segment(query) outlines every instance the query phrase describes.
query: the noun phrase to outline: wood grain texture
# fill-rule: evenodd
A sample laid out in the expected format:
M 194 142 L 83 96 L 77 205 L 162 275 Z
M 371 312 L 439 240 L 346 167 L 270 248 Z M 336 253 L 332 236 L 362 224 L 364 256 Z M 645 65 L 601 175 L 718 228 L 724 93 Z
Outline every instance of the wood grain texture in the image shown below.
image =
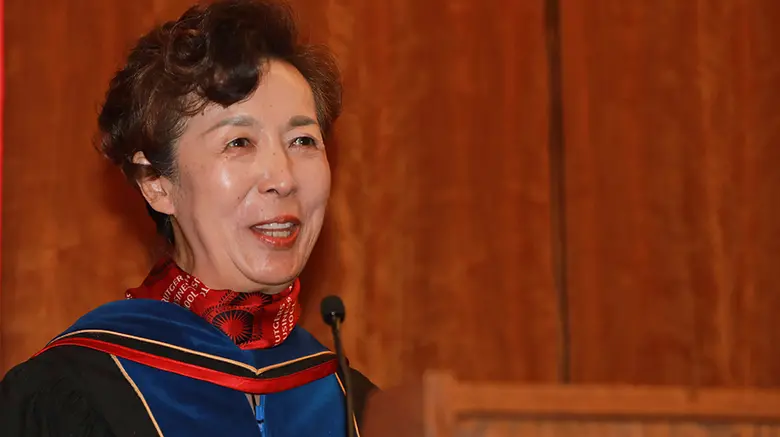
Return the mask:
M 344 70 L 346 107 L 328 151 L 334 170 L 333 197 L 324 233 L 304 277 L 304 325 L 329 345 L 329 335 L 319 318 L 319 299 L 327 294 L 340 294 L 349 308 L 344 341 L 352 363 L 384 387 L 433 367 L 452 369 L 459 376 L 483 379 L 552 381 L 556 379 L 557 319 L 552 277 L 546 139 L 546 73 L 541 2 L 490 3 L 459 0 L 369 2 L 361 0 L 293 0 L 302 18 L 304 34 L 335 49 Z M 129 45 L 154 22 L 175 17 L 189 1 L 7 0 L 8 130 L 6 134 L 2 301 L 2 370 L 26 358 L 82 314 L 103 302 L 121 298 L 125 288 L 137 284 L 147 271 L 152 228 L 139 197 L 127 187 L 116 169 L 108 169 L 90 145 L 101 95 Z M 35 32 L 29 32 L 28 16 L 41 16 Z
M 546 75 L 541 2 L 521 2 L 509 4 L 438 0 L 433 2 L 345 0 L 307 3 L 299 9 L 309 17 L 328 17 L 325 24 L 310 20 L 315 37 L 327 28 L 326 40 L 341 59 L 345 77 L 345 113 L 337 125 L 331 218 L 307 279 L 307 308 L 312 308 L 323 294 L 339 293 L 350 311 L 345 328 L 345 344 L 351 359 L 381 383 L 394 383 L 432 368 L 446 368 L 475 379 L 554 380 L 557 376 L 557 323 L 551 264 L 546 135 Z M 303 324 L 326 338 L 318 313 L 308 310 Z
M 775 107 L 779 94 L 780 60 L 774 48 L 780 35 L 780 6 L 776 2 L 743 0 L 703 1 L 648 0 L 631 2 L 605 1 L 593 8 L 586 2 L 567 2 L 563 12 L 563 51 L 565 107 L 568 268 L 572 334 L 572 372 L 574 381 L 676 384 L 777 386 L 780 382 L 780 357 L 775 346 L 780 340 L 779 322 L 774 313 L 780 302 L 780 288 L 771 269 L 780 255 L 780 209 L 777 205 L 780 118 Z
M 626 385 L 495 383 L 479 383 L 457 380 L 447 373 L 427 372 L 414 383 L 385 390 L 371 397 L 364 415 L 363 434 L 372 436 L 399 435 L 396 428 L 405 436 L 570 436 L 759 436 L 780 435 L 780 390 L 729 388 L 658 387 Z
M 121 298 L 123 289 L 139 282 L 148 265 L 146 244 L 152 228 L 144 219 L 143 206 L 118 172 L 108 167 L 93 147 L 98 106 L 113 71 L 119 64 L 128 44 L 152 23 L 155 10 L 150 2 L 93 2 L 24 1 L 6 1 L 6 129 L 4 133 L 2 301 L 2 369 L 23 360 L 83 313 L 107 301 Z

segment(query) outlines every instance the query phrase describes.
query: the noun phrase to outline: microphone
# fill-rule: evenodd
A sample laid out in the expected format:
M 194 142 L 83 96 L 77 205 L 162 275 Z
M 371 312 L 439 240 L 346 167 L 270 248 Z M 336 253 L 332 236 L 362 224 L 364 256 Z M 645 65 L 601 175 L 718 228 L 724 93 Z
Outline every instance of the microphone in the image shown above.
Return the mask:
M 344 388 L 346 400 L 346 425 L 348 437 L 354 437 L 355 432 L 354 411 L 352 397 L 350 373 L 342 347 L 340 332 L 340 327 L 345 319 L 345 307 L 343 302 L 338 296 L 332 295 L 324 298 L 321 302 L 321 314 L 325 323 L 331 327 L 336 352 L 343 379 Z

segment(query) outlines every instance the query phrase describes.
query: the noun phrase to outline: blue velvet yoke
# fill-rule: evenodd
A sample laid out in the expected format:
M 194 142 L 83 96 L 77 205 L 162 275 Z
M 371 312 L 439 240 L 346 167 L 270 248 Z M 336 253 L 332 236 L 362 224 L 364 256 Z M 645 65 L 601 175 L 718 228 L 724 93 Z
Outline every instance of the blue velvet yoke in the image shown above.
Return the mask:
M 150 420 L 154 420 L 163 436 L 216 437 L 220 436 L 243 437 L 309 437 L 346 435 L 346 417 L 343 389 L 335 373 L 284 391 L 260 393 L 261 405 L 254 410 L 246 394 L 238 390 L 159 369 L 130 359 L 117 357 L 116 361 L 123 368 L 130 383 L 136 386 L 148 408 Z M 58 338 L 72 338 L 97 332 L 106 332 L 133 337 L 152 344 L 172 346 L 187 356 L 192 356 L 195 363 L 200 353 L 236 363 L 236 369 L 247 371 L 240 366 L 258 369 L 271 367 L 327 351 L 313 336 L 298 326 L 282 344 L 270 349 L 242 350 L 220 331 L 190 311 L 171 303 L 142 299 L 116 301 L 104 305 L 85 315 Z M 293 376 L 296 370 L 292 367 L 290 371 Z M 51 344 L 57 344 L 56 338 Z

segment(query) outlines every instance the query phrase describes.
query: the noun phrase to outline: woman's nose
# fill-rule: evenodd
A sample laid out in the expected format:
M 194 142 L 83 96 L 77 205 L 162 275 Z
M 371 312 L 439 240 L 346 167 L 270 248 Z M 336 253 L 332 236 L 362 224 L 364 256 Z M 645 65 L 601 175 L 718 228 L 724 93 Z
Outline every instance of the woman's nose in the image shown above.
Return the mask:
M 270 150 L 261 157 L 262 166 L 261 175 L 258 188 L 261 193 L 284 197 L 288 196 L 294 192 L 296 188 L 295 180 L 292 171 L 292 163 L 289 156 L 281 150 Z

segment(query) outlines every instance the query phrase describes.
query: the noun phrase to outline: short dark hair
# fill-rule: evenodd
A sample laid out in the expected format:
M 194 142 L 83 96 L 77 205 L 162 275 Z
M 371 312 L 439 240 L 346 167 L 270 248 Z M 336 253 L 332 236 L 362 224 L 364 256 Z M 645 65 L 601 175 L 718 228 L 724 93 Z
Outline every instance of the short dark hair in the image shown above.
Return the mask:
M 164 23 L 143 36 L 129 54 L 126 64 L 111 80 L 98 121 L 100 136 L 99 146 L 103 154 L 120 167 L 127 178 L 134 182 L 142 178 L 160 176 L 175 177 L 174 144 L 181 136 L 186 120 L 211 103 L 226 107 L 249 97 L 259 84 L 264 65 L 270 60 L 282 60 L 294 66 L 308 82 L 313 92 L 320 127 L 326 135 L 341 111 L 341 85 L 338 67 L 331 53 L 324 47 L 300 43 L 292 9 L 285 2 L 264 0 L 219 0 L 207 6 L 195 6 L 189 9 L 177 20 Z M 174 243 L 172 227 L 168 216 L 155 211 L 146 204 L 158 230 L 170 243 Z M 134 165 L 133 156 L 141 150 L 152 166 Z

